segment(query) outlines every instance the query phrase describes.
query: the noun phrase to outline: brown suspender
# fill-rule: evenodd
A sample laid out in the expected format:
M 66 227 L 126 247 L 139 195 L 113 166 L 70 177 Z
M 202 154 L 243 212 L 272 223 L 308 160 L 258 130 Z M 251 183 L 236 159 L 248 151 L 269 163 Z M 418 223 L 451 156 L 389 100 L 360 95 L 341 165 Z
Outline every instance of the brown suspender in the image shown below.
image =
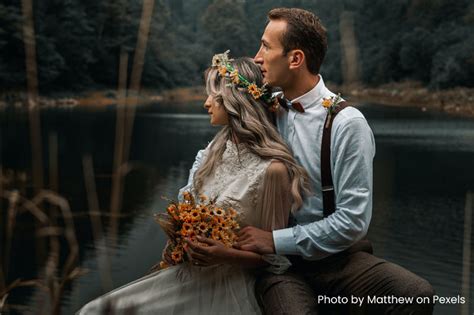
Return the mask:
M 331 130 L 333 121 L 336 115 L 342 110 L 349 105 L 343 100 L 336 109 L 332 112 L 331 116 L 327 115 L 323 128 L 321 151 L 321 178 L 323 198 L 323 208 L 324 218 L 335 212 L 335 197 L 331 169 L 330 153 L 331 137 Z M 357 242 L 341 253 L 353 253 L 359 251 L 363 251 L 369 253 L 373 253 L 372 244 L 365 238 Z M 314 261 L 309 262 L 304 260 L 301 256 L 295 255 L 290 255 L 289 258 L 293 265 L 298 266 L 304 266 L 307 264 L 313 268 Z M 330 121 L 326 129 L 326 124 L 329 117 Z M 340 255 L 339 253 L 335 255 Z
M 349 105 L 344 101 L 339 102 L 339 106 L 333 111 L 331 115 L 327 115 L 325 122 L 323 126 L 323 130 L 321 150 L 321 180 L 323 200 L 323 212 L 325 218 L 335 211 L 335 198 L 334 189 L 331 171 L 331 152 L 330 148 L 331 142 L 331 130 L 333 121 L 336 115 L 343 109 Z M 328 117 L 330 120 L 327 126 Z

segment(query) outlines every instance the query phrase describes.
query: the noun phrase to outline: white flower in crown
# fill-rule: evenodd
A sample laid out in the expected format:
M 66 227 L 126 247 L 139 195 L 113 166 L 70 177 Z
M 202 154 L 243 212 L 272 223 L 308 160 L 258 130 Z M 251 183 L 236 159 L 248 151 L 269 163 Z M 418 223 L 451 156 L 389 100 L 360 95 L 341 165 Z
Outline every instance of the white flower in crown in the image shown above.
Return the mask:
M 228 53 L 229 55 L 230 50 L 227 50 L 226 52 L 219 54 L 215 54 L 212 59 L 212 66 L 214 67 L 218 67 L 227 66 L 228 63 L 234 59 L 229 59 Z

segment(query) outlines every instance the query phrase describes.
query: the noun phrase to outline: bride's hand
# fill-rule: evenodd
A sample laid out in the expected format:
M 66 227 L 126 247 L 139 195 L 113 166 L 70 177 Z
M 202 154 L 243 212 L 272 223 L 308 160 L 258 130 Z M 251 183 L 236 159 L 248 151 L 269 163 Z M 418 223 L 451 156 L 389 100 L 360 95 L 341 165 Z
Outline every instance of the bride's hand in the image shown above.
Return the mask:
M 231 258 L 231 253 L 230 249 L 226 247 L 221 243 L 217 241 L 210 239 L 201 237 L 197 237 L 199 242 L 204 243 L 208 245 L 207 247 L 202 246 L 192 242 L 188 239 L 186 240 L 188 247 L 185 249 L 191 258 L 192 262 L 196 265 L 203 266 L 207 266 L 217 264 L 222 264 L 229 263 Z

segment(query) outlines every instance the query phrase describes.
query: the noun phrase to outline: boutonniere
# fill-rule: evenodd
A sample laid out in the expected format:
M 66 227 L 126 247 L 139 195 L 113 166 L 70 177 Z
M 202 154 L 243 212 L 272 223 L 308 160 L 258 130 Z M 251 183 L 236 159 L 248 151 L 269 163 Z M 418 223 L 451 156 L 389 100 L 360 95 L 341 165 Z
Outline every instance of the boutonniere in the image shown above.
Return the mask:
M 328 128 L 331 120 L 331 117 L 335 111 L 339 106 L 339 102 L 341 101 L 341 97 L 339 92 L 336 96 L 326 97 L 328 98 L 323 98 L 322 104 L 324 108 L 326 108 L 328 115 L 325 128 Z

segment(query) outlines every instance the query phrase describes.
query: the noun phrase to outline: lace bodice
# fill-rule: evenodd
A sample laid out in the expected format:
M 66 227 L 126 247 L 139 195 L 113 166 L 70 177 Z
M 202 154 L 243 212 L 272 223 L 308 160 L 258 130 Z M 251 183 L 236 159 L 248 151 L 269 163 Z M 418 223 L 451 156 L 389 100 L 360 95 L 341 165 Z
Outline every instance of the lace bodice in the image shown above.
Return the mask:
M 261 227 L 260 216 L 255 213 L 257 208 L 258 200 L 263 183 L 265 173 L 271 161 L 262 159 L 248 150 L 244 145 L 234 144 L 232 141 L 228 140 L 221 160 L 215 170 L 214 174 L 204 181 L 202 190 L 209 198 L 217 198 L 216 203 L 223 207 L 233 207 L 239 214 L 239 218 L 241 226 L 250 225 Z

